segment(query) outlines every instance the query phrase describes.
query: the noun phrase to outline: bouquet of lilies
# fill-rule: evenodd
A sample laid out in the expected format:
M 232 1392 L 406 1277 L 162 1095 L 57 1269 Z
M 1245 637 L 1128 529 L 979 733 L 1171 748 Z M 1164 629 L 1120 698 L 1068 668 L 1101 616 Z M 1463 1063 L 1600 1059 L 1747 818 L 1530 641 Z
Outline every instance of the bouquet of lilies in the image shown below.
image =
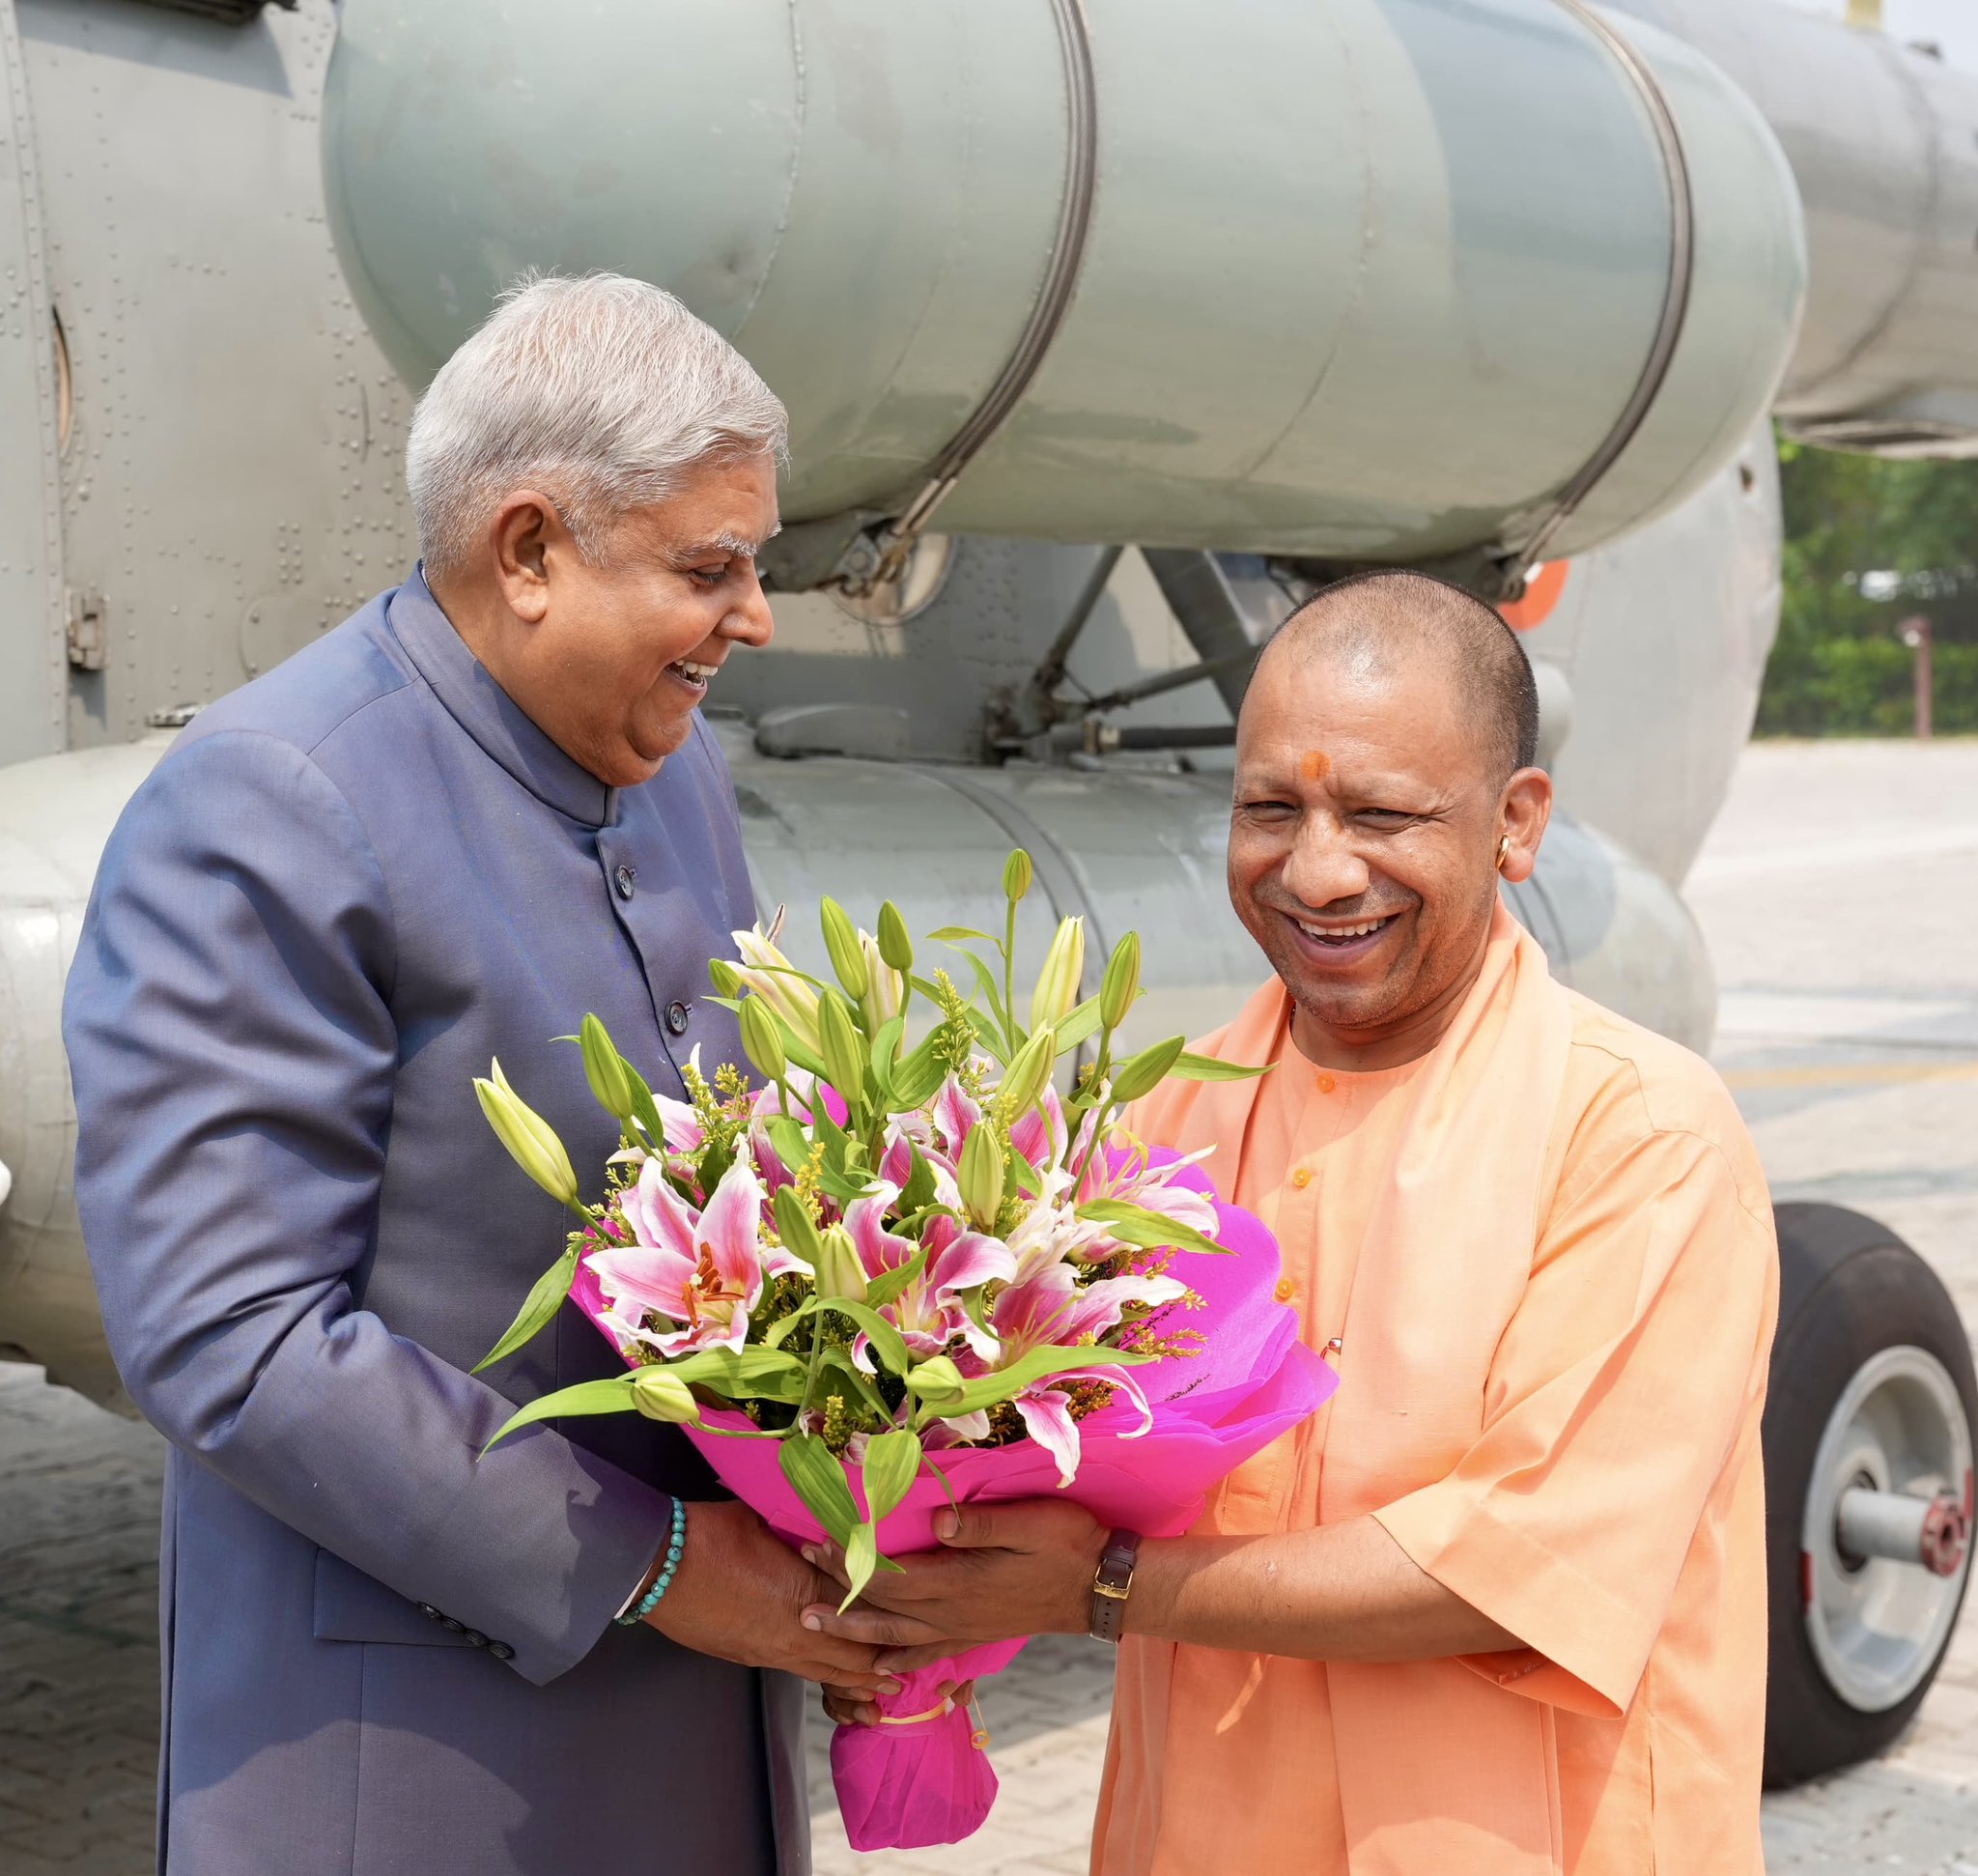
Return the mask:
M 1115 1040 L 1140 994 L 1140 940 L 1121 937 L 1087 999 L 1083 921 L 1060 922 L 1020 1021 L 1015 989 L 1016 909 L 1032 882 L 1030 856 L 1016 851 L 1003 869 L 1003 934 L 947 927 L 930 935 L 962 960 L 968 992 L 944 969 L 921 976 L 903 918 L 889 901 L 868 934 L 828 897 L 820 921 L 834 983 L 798 969 L 777 946 L 778 928 L 735 933 L 738 960 L 710 963 L 717 996 L 736 1011 L 749 1068 L 686 1066 L 683 1101 L 655 1092 L 591 1015 L 577 1036 L 592 1094 L 620 1124 L 621 1144 L 588 1203 L 557 1135 L 494 1070 L 474 1086 L 488 1119 L 524 1171 L 572 1208 L 579 1224 L 484 1364 L 509 1355 L 573 1299 L 623 1354 L 627 1374 L 564 1389 L 523 1406 L 495 1437 L 552 1416 L 625 1410 L 683 1426 L 728 1485 L 793 1544 L 829 1536 L 844 1552 L 852 1601 L 895 1553 L 928 1547 L 941 1504 L 1063 1490 L 1136 1529 L 1186 1528 L 1210 1483 L 1316 1406 L 1327 1373 L 1298 1343 L 1293 1314 L 1272 1300 L 1277 1248 L 1255 1220 L 1220 1203 L 1191 1162 L 1142 1146 L 1118 1117 L 1169 1076 L 1222 1078 L 1257 1072 L 1190 1055 L 1178 1036 L 1118 1058 Z M 951 1841 L 979 1825 L 996 1789 L 976 1733 L 929 1691 L 1005 1664 L 1020 1641 L 915 1675 L 894 1702 L 900 1736 L 834 1742 L 834 1768 L 849 1833 L 859 1848 Z

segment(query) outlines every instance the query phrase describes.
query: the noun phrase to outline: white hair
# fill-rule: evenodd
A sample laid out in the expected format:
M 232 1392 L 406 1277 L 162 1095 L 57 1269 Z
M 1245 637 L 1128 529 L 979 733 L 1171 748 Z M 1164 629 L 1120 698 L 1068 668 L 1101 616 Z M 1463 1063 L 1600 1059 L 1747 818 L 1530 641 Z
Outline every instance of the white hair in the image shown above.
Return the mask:
M 603 273 L 573 277 L 528 273 L 503 294 L 488 318 L 444 363 L 415 406 L 407 447 L 407 478 L 425 563 L 434 572 L 455 571 L 471 559 L 496 505 L 517 488 L 533 487 L 555 501 L 581 553 L 593 561 L 611 527 L 628 510 L 661 501 L 677 490 L 689 469 L 704 461 L 786 451 L 787 420 L 783 406 L 738 351 L 669 293 L 638 279 Z

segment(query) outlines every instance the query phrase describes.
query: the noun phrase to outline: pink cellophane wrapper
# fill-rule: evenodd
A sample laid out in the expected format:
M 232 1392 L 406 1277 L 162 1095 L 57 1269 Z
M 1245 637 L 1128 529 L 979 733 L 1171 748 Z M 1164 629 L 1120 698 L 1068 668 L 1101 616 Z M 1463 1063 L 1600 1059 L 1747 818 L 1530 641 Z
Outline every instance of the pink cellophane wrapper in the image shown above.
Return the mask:
M 1082 1455 L 1077 1478 L 1061 1494 L 1088 1509 L 1101 1523 L 1157 1537 L 1182 1534 L 1199 1519 L 1210 1487 L 1314 1411 L 1337 1385 L 1334 1372 L 1300 1342 L 1297 1315 L 1275 1295 L 1281 1265 L 1276 1241 L 1255 1215 L 1216 1198 L 1204 1174 L 1190 1166 L 1174 1180 L 1215 1199 L 1223 1256 L 1176 1253 L 1167 1268 L 1203 1299 L 1203 1309 L 1169 1319 L 1201 1334 L 1201 1349 L 1134 1369 L 1153 1411 L 1152 1429 L 1137 1435 L 1138 1412 L 1117 1402 L 1080 1422 Z M 965 1709 L 903 1724 L 838 1728 L 831 1745 L 834 1779 L 849 1842 L 859 1851 L 958 1843 L 982 1826 L 994 1802 L 998 1783 Z M 726 1486 L 794 1548 L 826 1535 L 783 1477 L 774 1442 L 724 1436 L 690 1428 L 686 1432 Z M 954 1448 L 929 1455 L 961 1503 L 1049 1497 L 1060 1492 L 1055 1463 L 1041 1447 L 1027 1441 L 991 1448 Z M 882 1714 L 901 1720 L 939 1709 L 942 1684 L 989 1677 L 1008 1664 L 1026 1643 L 1017 1638 L 983 1646 L 902 1677 L 902 1692 L 879 1701 Z M 949 1501 L 940 1482 L 923 1474 L 878 1531 L 881 1551 L 895 1558 L 937 1547 L 931 1521 Z M 580 1266 L 572 1296 L 595 1322 L 604 1304 L 594 1278 Z M 750 1424 L 741 1412 L 707 1411 L 710 1426 L 747 1429 Z M 1157 1166 L 1176 1156 L 1157 1149 L 1148 1157 Z

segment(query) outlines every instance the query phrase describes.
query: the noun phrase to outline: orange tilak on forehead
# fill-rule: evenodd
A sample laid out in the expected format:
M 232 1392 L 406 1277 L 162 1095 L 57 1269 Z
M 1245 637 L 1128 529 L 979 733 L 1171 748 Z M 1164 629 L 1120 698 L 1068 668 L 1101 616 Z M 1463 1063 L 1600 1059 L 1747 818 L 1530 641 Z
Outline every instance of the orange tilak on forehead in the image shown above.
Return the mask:
M 1310 782 L 1322 781 L 1331 772 L 1332 760 L 1321 751 L 1314 749 L 1304 753 L 1299 765 L 1301 779 Z

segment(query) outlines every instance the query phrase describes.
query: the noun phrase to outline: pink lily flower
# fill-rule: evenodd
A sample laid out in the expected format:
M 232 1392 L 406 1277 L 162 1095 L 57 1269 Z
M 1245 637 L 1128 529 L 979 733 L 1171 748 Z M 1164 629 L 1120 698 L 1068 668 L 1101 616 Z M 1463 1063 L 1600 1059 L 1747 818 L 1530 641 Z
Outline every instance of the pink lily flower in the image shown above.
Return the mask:
M 1002 1344 L 1000 1363 L 1005 1365 L 1040 1346 L 1075 1347 L 1088 1335 L 1098 1337 L 1118 1324 L 1128 1305 L 1169 1303 L 1187 1293 L 1185 1284 L 1165 1276 L 1117 1276 L 1080 1287 L 1072 1265 L 1061 1263 L 1040 1267 L 1000 1293 L 989 1316 Z M 1078 1425 L 1070 1410 L 1069 1388 L 1081 1382 L 1102 1382 L 1140 1413 L 1140 1423 L 1127 1437 L 1144 1435 L 1152 1424 L 1151 1410 L 1139 1384 L 1125 1368 L 1096 1368 L 1060 1373 L 1026 1388 L 1011 1401 L 1031 1437 L 1054 1458 L 1061 1488 L 1073 1483 L 1082 1453 Z
M 1050 1454 L 1058 1468 L 1060 1489 L 1068 1488 L 1076 1478 L 1082 1452 L 1079 1423 L 1072 1413 L 1068 1386 L 1081 1382 L 1103 1382 L 1138 1410 L 1141 1424 L 1119 1436 L 1136 1437 L 1144 1435 L 1152 1425 L 1151 1409 L 1142 1389 L 1125 1369 L 1106 1368 L 1061 1374 L 1045 1383 L 1027 1388 L 1011 1402 L 1032 1439 Z
M 761 1239 L 762 1187 L 751 1166 L 740 1159 L 727 1171 L 704 1208 L 698 1212 L 673 1191 L 659 1161 L 647 1159 L 636 1184 L 624 1193 L 620 1206 L 635 1242 L 598 1251 L 588 1260 L 608 1304 L 607 1320 L 613 1332 L 668 1356 L 689 1350 L 720 1346 L 741 1348 L 747 1337 L 749 1313 L 761 1299 L 766 1274 L 807 1267 L 785 1252 L 768 1252 Z M 675 1325 L 657 1334 L 643 1325 L 646 1315 L 655 1314 Z
M 958 1163 L 963 1147 L 982 1118 L 981 1108 L 961 1086 L 957 1077 L 950 1072 L 937 1093 L 932 1105 L 932 1117 L 942 1150 L 951 1162 Z
M 994 1354 L 996 1344 L 975 1327 L 959 1300 L 962 1292 L 992 1281 L 1008 1282 L 1016 1273 L 1016 1262 L 1007 1245 L 991 1236 L 963 1230 L 953 1219 L 939 1215 L 928 1220 L 922 1236 L 928 1255 L 921 1272 L 880 1313 L 899 1329 L 910 1350 L 921 1358 L 944 1351 L 958 1335 L 986 1357 Z M 884 1216 L 899 1198 L 898 1188 L 883 1181 L 847 1208 L 844 1221 L 868 1280 L 907 1264 L 919 1248 L 912 1238 L 885 1230 Z M 867 1339 L 862 1334 L 854 1344 L 853 1360 L 868 1373 L 874 1371 Z
M 1010 1129 L 1012 1149 L 1050 1180 L 1052 1174 L 1060 1168 L 1068 1141 L 1066 1118 L 1056 1089 L 1047 1085 L 1037 1104 L 1017 1120 Z
M 1069 1265 L 1100 1261 L 1111 1254 L 1106 1248 L 1111 1242 L 1102 1224 L 1079 1218 L 1067 1205 L 1038 1202 L 1010 1234 L 1008 1245 L 1017 1262 L 1016 1281 L 1021 1285 L 1055 1269 L 1064 1271 L 1069 1282 Z
M 988 1316 L 1001 1347 L 998 1365 L 1006 1365 L 1039 1346 L 1074 1348 L 1088 1336 L 1098 1338 L 1118 1325 L 1129 1305 L 1160 1306 L 1187 1295 L 1187 1285 L 1170 1276 L 1119 1275 L 1079 1285 L 1075 1266 L 1062 1261 L 1031 1269 L 997 1294 Z

